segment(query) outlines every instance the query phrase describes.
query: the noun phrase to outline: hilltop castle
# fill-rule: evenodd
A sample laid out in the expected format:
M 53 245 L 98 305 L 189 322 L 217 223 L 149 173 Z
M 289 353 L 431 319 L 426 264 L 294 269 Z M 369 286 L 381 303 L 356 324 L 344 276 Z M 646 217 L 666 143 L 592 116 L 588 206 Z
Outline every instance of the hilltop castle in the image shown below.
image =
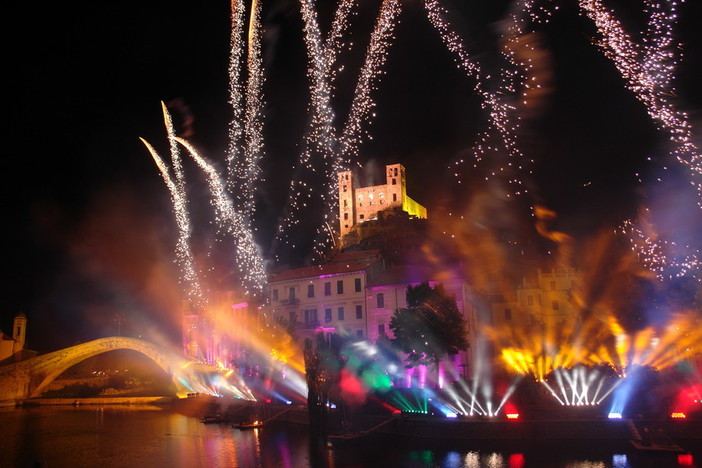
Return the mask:
M 405 168 L 400 164 L 386 165 L 386 184 L 366 187 L 355 187 L 353 171 L 346 171 L 338 173 L 339 181 L 339 222 L 340 234 L 342 238 L 349 233 L 355 225 L 377 218 L 379 212 L 392 209 L 404 211 L 412 217 L 426 219 L 428 214 L 426 208 L 415 201 L 407 195 Z

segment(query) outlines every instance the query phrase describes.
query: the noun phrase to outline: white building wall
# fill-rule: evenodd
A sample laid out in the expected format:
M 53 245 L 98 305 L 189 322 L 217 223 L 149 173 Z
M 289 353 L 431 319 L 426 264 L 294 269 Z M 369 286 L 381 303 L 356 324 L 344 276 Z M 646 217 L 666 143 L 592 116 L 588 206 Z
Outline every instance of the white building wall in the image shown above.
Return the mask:
M 297 328 L 301 337 L 309 337 L 320 331 L 330 332 L 368 338 L 368 326 L 364 292 L 366 285 L 365 272 L 361 271 L 273 282 L 269 286 L 271 303 L 274 313 L 290 320 L 293 314 L 297 321 Z M 294 301 L 290 301 L 290 289 L 294 290 Z M 339 281 L 343 287 L 339 293 Z

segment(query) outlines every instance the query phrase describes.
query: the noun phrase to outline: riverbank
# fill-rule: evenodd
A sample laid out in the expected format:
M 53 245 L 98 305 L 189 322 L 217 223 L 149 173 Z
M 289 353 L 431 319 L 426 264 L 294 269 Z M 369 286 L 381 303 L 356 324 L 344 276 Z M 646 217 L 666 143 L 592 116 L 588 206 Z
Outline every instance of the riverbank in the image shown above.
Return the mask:
M 11 400 L 0 401 L 0 407 L 31 406 L 82 405 L 156 405 L 173 404 L 174 397 L 160 396 L 153 397 L 101 397 L 79 398 L 37 398 L 19 401 Z

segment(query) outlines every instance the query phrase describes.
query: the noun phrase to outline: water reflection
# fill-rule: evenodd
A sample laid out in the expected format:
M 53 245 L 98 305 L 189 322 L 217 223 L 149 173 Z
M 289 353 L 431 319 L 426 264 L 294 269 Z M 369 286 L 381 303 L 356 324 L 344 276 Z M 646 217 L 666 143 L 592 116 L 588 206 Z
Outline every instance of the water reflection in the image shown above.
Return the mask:
M 3 435 L 0 439 L 1 466 L 32 467 L 35 463 L 53 468 L 65 466 L 101 468 L 147 466 L 168 466 L 174 468 L 199 466 L 243 468 L 358 468 L 380 466 L 387 468 L 614 468 L 693 467 L 701 455 L 697 452 L 686 454 L 650 454 L 603 447 L 608 444 L 577 443 L 567 446 L 546 442 L 525 444 L 520 450 L 515 443 L 503 442 L 497 448 L 485 449 L 471 442 L 417 441 L 379 437 L 339 446 L 330 446 L 324 438 L 309 436 L 306 426 L 266 426 L 260 429 L 240 430 L 225 424 L 202 424 L 198 419 L 157 407 L 86 407 L 52 407 L 17 409 L 0 408 L 0 418 L 3 422 Z

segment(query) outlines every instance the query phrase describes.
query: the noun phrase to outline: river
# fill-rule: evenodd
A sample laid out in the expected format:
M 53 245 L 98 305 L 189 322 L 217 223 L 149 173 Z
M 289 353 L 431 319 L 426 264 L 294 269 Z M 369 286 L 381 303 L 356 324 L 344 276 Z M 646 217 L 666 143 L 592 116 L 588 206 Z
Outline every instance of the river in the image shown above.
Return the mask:
M 97 467 L 101 468 L 124 467 L 174 468 L 207 467 L 254 468 L 353 468 L 374 467 L 393 468 L 629 468 L 702 467 L 702 451 L 696 447 L 685 447 L 693 452 L 684 455 L 640 453 L 627 446 L 625 442 L 501 442 L 492 444 L 467 441 L 445 441 L 403 440 L 380 435 L 342 447 L 332 447 L 309 436 L 306 425 L 271 424 L 262 428 L 242 431 L 225 424 L 203 424 L 196 418 L 182 415 L 168 407 L 142 405 L 128 406 L 87 406 L 48 406 L 24 408 L 0 408 L 0 466 L 24 468 Z

